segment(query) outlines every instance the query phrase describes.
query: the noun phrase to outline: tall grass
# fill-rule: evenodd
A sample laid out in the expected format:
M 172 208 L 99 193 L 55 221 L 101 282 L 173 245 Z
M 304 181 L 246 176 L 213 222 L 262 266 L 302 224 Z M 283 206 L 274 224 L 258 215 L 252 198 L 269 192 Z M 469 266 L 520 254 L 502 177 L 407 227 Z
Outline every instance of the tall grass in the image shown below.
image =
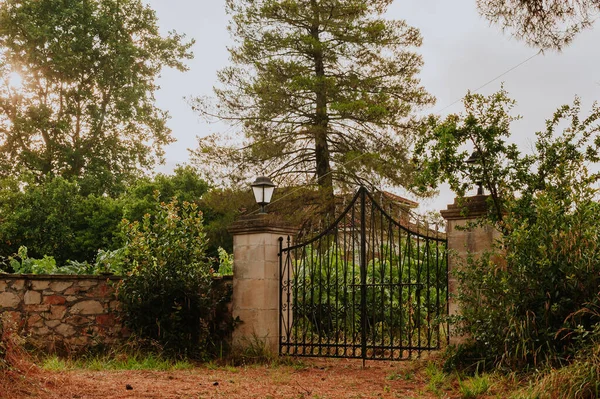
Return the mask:
M 174 360 L 153 354 L 135 354 L 131 355 L 123 354 L 118 355 L 99 355 L 74 359 L 68 359 L 55 356 L 50 356 L 42 360 L 42 366 L 45 370 L 54 371 L 60 371 L 82 369 L 98 371 L 105 370 L 153 370 L 162 371 L 192 369 L 194 365 L 186 360 Z
M 538 378 L 528 389 L 519 392 L 513 397 L 520 399 L 591 399 L 600 397 L 600 343 L 596 343 L 591 352 L 581 354 L 579 358 L 569 365 L 558 369 L 552 369 Z

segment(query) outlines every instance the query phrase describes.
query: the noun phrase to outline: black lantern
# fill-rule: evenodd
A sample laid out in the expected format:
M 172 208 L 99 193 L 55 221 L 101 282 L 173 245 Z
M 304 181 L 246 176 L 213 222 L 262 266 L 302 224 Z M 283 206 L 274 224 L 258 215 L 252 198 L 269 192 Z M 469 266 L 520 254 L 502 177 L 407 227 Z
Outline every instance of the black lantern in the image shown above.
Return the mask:
M 261 207 L 259 214 L 266 214 L 266 205 L 270 203 L 275 188 L 275 184 L 267 177 L 261 176 L 256 178 L 256 179 L 251 185 L 256 201 Z
M 473 165 L 480 164 L 481 160 L 481 155 L 479 151 L 474 151 L 470 156 L 465 162 L 468 164 Z M 483 195 L 484 191 L 483 190 L 483 184 L 481 180 L 480 180 L 475 183 L 478 185 L 477 195 Z

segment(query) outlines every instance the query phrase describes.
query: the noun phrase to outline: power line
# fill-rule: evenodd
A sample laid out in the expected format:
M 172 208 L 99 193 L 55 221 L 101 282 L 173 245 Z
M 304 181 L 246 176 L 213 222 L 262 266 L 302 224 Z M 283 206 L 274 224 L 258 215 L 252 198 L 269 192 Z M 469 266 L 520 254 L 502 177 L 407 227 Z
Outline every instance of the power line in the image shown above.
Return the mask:
M 478 91 L 492 83 L 507 74 L 518 68 L 539 55 L 542 54 L 542 50 L 539 51 L 516 65 L 508 69 L 499 75 L 488 81 L 482 85 L 471 91 L 474 93 Z M 439 110 L 433 113 L 439 113 L 461 101 L 463 98 L 461 97 L 450 104 Z

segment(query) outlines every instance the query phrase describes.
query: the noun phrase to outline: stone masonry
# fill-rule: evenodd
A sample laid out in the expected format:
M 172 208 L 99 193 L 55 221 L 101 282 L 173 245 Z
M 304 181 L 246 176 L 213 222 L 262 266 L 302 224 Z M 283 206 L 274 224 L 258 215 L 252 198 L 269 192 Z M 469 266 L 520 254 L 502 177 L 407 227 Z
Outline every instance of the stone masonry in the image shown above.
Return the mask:
M 469 226 L 488 212 L 487 195 L 479 195 L 466 198 L 462 204 L 457 201 L 449 205 L 446 210 L 442 210 L 441 215 L 447 220 L 447 236 L 449 253 L 448 266 L 450 273 L 448 287 L 450 295 L 449 311 L 450 315 L 460 314 L 460 310 L 454 296 L 457 292 L 458 281 L 452 272 L 460 262 L 464 262 L 469 255 L 477 258 L 487 251 L 491 250 L 495 241 L 499 239 L 501 234 L 492 225 L 488 224 Z M 455 344 L 461 343 L 463 338 L 451 331 L 450 343 Z
M 22 328 L 30 343 L 46 350 L 76 350 L 99 343 L 108 344 L 116 342 L 127 334 L 119 318 L 120 303 L 115 299 L 114 290 L 119 277 L 62 275 L 14 275 L 9 274 L 0 276 L 0 313 L 11 318 Z
M 242 218 L 234 223 L 228 230 L 234 237 L 234 243 L 233 250 L 235 262 L 233 285 L 232 311 L 233 317 L 242 321 L 232 333 L 232 343 L 234 347 L 243 347 L 253 344 L 258 340 L 265 345 L 265 349 L 273 354 L 277 354 L 279 350 L 279 261 L 278 254 L 280 237 L 293 236 L 297 230 L 277 219 L 275 215 L 259 214 Z

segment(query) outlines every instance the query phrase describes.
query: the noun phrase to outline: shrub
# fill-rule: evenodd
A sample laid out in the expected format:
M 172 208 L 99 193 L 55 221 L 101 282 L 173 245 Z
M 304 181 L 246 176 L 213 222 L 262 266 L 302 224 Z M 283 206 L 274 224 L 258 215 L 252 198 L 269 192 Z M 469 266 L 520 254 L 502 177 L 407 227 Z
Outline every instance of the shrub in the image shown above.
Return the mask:
M 212 341 L 212 334 L 218 335 L 218 330 L 223 327 L 214 322 L 215 311 L 224 296 L 214 296 L 210 264 L 205 255 L 206 242 L 202 217 L 195 204 L 184 202 L 180 208 L 176 199 L 167 204 L 159 202 L 156 194 L 157 206 L 153 216 L 146 214 L 141 222 L 132 222 L 124 221 L 123 228 L 127 241 L 124 263 L 129 272 L 119 288 L 119 296 L 123 304 L 128 326 L 143 338 L 150 338 L 159 341 L 167 352 L 174 355 L 202 356 L 206 354 Z
M 64 265 L 68 259 L 92 262 L 99 248 L 116 249 L 123 245 L 118 234 L 118 229 L 123 213 L 118 201 L 109 197 L 89 195 L 82 195 L 79 184 L 59 177 L 42 182 L 24 182 L 13 179 L 0 179 L 0 256 L 13 256 L 22 245 L 28 248 L 30 257 L 41 258 L 46 255 L 53 257 L 59 265 Z
M 509 115 L 515 103 L 503 90 L 488 97 L 469 93 L 464 100 L 467 115 L 452 115 L 442 121 L 432 117 L 417 148 L 416 160 L 422 172 L 417 180 L 420 191 L 446 181 L 461 197 L 479 181 L 488 192 L 489 213 L 479 222 L 491 224 L 503 233 L 496 250 L 477 259 L 473 257 L 457 269 L 458 287 L 462 317 L 458 318 L 460 330 L 470 338 L 451 360 L 480 361 L 488 365 L 504 365 L 514 368 L 539 367 L 541 363 L 556 365 L 572 361 L 576 352 L 590 345 L 589 338 L 599 320 L 581 309 L 598 304 L 598 288 L 600 284 L 600 212 L 598 185 L 600 174 L 593 172 L 600 162 L 600 108 L 596 103 L 587 117 L 580 116 L 580 101 L 560 107 L 546 124 L 546 130 L 537 133 L 534 153 L 522 154 L 515 144 L 509 144 L 511 122 L 519 118 Z M 475 149 L 473 162 L 464 162 L 469 156 L 468 145 Z
M 600 220 L 596 216 L 600 211 L 600 205 L 590 198 L 570 197 L 567 201 L 549 192 L 537 197 L 532 203 L 537 217 L 528 219 L 507 217 L 510 232 L 502 241 L 506 257 L 506 264 L 495 262 L 489 254 L 477 260 L 471 259 L 458 270 L 457 275 L 460 282 L 458 299 L 461 303 L 463 316 L 461 320 L 462 331 L 471 336 L 475 351 L 485 362 L 502 363 L 512 367 L 521 367 L 545 362 L 558 363 L 564 359 L 570 359 L 581 346 L 581 337 L 593 329 L 597 321 L 590 314 L 580 313 L 576 319 L 568 317 L 590 303 L 598 301 L 597 295 L 600 282 Z

